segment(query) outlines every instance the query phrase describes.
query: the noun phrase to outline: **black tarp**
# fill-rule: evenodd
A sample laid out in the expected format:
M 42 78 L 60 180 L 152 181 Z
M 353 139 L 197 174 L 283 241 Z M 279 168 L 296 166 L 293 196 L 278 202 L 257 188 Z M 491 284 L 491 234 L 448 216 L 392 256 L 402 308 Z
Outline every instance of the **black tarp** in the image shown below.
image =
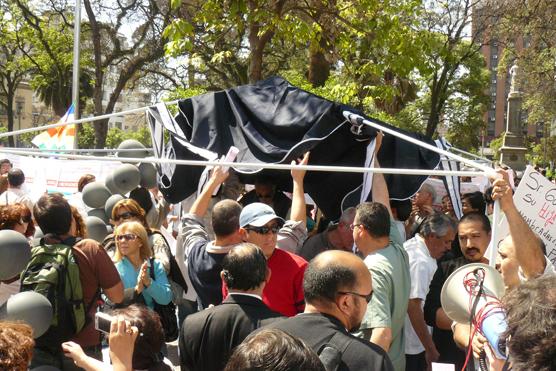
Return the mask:
M 342 114 L 344 110 L 359 113 L 350 107 L 332 102 L 296 87 L 280 77 L 273 77 L 251 85 L 246 85 L 181 100 L 175 121 L 183 133 L 183 137 L 171 131 L 168 153 L 176 159 L 204 160 L 184 145 L 183 139 L 187 140 L 191 145 L 209 150 L 223 156 L 232 145 L 240 149 L 236 162 L 289 163 L 310 149 L 311 153 L 309 164 L 337 166 L 364 166 L 367 145 L 377 132 L 369 126 L 359 135 L 353 133 L 351 123 L 347 122 Z M 307 173 L 305 180 L 305 189 L 330 220 L 340 216 L 342 198 L 362 184 L 363 173 L 319 172 Z M 434 169 L 438 164 L 440 155 L 390 135 L 385 135 L 378 157 L 383 168 Z M 184 199 L 196 191 L 203 167 L 178 165 L 161 174 L 160 191 L 169 202 L 176 203 Z M 411 197 L 418 189 L 427 176 L 396 175 L 385 175 L 391 198 L 404 199 Z M 273 176 L 279 189 L 291 192 L 291 179 L 289 171 L 275 171 L 263 170 Z M 371 119 L 380 124 L 434 145 L 432 141 L 419 134 L 409 133 L 377 120 Z M 240 179 L 246 183 L 252 183 L 255 175 L 240 173 Z M 157 120 L 151 120 L 151 124 L 157 125 Z

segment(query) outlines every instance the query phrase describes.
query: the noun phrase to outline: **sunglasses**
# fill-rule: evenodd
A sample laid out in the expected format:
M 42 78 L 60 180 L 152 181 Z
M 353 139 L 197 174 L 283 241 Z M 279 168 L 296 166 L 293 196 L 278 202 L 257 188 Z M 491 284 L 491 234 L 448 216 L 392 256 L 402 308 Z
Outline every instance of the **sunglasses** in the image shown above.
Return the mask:
M 30 223 L 32 219 L 31 215 L 24 215 L 26 216 L 22 216 L 19 222 L 19 224 L 28 223 Z
M 367 295 L 365 295 L 353 292 L 338 292 L 338 294 L 347 295 L 352 295 L 360 297 L 364 299 L 368 304 L 371 300 L 373 295 L 373 291 L 371 291 L 371 293 Z
M 138 236 L 134 234 L 129 233 L 127 234 L 126 234 L 115 236 L 115 240 L 119 242 L 124 241 L 130 241 L 134 240 L 138 238 Z
M 264 226 L 260 227 L 249 226 L 245 228 L 246 230 L 253 231 L 259 234 L 265 235 L 272 231 L 273 235 L 278 233 L 281 227 L 277 225 L 275 225 L 271 227 Z
M 122 219 L 125 220 L 139 216 L 137 214 L 130 212 L 125 212 L 121 214 L 116 216 L 115 219 L 115 221 L 118 221 Z

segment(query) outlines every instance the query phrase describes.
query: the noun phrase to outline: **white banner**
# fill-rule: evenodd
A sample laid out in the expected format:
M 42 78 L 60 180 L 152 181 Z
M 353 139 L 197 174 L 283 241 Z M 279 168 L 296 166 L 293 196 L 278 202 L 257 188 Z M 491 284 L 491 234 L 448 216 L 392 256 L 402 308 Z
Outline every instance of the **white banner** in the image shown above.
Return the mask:
M 115 162 L 108 162 L 92 160 L 73 160 L 50 158 L 38 158 L 2 153 L 0 148 L 0 158 L 8 158 L 13 164 L 14 168 L 20 168 L 25 174 L 25 182 L 24 187 L 30 193 L 33 200 L 37 200 L 40 196 L 46 192 L 59 192 L 68 195 L 77 192 L 77 184 L 81 176 L 88 174 L 92 174 L 96 176 L 97 181 L 103 181 L 106 176 L 122 164 Z

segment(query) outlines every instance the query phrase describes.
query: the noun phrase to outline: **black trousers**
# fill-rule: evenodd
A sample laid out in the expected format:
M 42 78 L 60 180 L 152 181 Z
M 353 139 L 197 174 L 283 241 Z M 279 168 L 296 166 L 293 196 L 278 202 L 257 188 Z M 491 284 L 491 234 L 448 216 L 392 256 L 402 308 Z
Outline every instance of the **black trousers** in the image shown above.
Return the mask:
M 417 354 L 413 355 L 409 354 L 406 354 L 406 366 L 405 371 L 426 371 L 427 369 L 427 365 L 425 356 L 425 352 L 424 352 Z

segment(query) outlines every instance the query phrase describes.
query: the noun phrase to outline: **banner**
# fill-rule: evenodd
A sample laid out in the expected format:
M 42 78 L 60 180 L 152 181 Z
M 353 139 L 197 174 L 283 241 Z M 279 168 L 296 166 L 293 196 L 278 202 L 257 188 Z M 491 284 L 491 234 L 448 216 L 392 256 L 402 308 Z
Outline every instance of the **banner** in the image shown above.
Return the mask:
M 535 233 L 543 240 L 546 245 L 547 257 L 556 266 L 556 184 L 552 183 L 540 173 L 536 171 L 528 165 L 519 185 L 514 194 L 514 202 L 521 215 Z M 503 216 L 498 226 L 498 240 L 496 245 L 509 234 L 509 229 L 507 221 Z
M 62 127 L 52 128 L 44 131 L 33 138 L 31 142 L 39 148 L 42 149 L 54 150 L 61 149 L 74 149 L 75 133 L 76 129 L 75 125 L 68 125 Z M 74 120 L 74 105 L 72 104 L 64 116 L 60 119 L 59 123 L 63 123 Z
M 25 179 L 24 188 L 30 193 L 31 197 L 34 201 L 46 192 L 59 192 L 65 195 L 69 195 L 77 192 L 77 184 L 81 176 L 88 174 L 95 175 L 97 181 L 103 181 L 106 176 L 114 171 L 122 163 L 118 162 L 97 161 L 89 160 L 71 160 L 52 158 L 38 158 L 2 153 L 0 147 L 0 158 L 8 158 L 13 164 L 14 168 L 19 168 L 25 173 Z

